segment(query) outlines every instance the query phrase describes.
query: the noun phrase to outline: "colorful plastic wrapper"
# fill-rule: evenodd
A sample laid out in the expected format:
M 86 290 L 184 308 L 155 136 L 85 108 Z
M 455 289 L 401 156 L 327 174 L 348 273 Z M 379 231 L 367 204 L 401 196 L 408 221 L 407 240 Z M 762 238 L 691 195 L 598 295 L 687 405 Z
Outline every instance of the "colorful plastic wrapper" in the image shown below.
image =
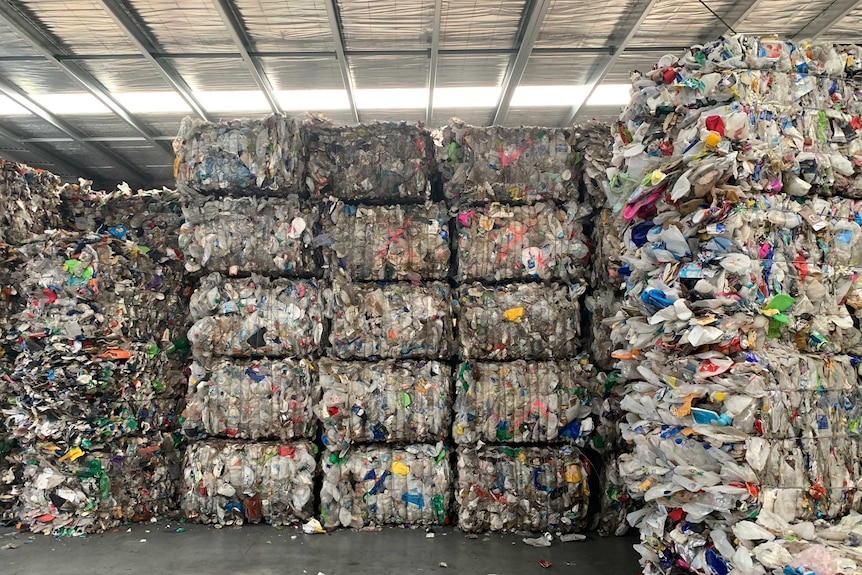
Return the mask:
M 445 279 L 448 275 L 450 260 L 448 211 L 444 204 L 405 205 L 387 206 L 349 205 L 338 201 L 331 204 L 323 221 L 322 234 L 317 240 L 323 247 L 323 255 L 332 275 L 342 275 L 354 280 L 402 280 Z
M 314 503 L 313 490 L 317 466 L 314 445 L 305 441 L 286 443 L 262 442 L 244 442 L 212 440 L 190 444 L 185 455 L 181 507 L 188 519 L 196 522 L 229 525 L 240 525 L 247 521 L 253 523 L 262 522 L 276 526 L 292 524 L 308 519 L 312 516 Z
M 451 367 L 438 361 L 389 360 L 377 362 L 347 362 L 324 359 L 319 362 L 319 399 L 314 411 L 322 425 L 322 442 L 327 449 L 340 452 L 355 443 L 370 442 L 411 443 L 445 441 L 449 437 L 452 399 L 450 389 Z
M 422 284 L 394 283 L 388 284 L 352 284 L 334 282 L 328 302 L 332 320 L 330 337 L 331 354 L 341 359 L 393 358 L 446 359 L 451 354 L 453 331 L 450 288 L 439 281 Z
M 191 189 L 204 193 L 255 193 L 282 195 L 298 192 L 303 176 L 302 146 L 296 122 L 275 114 L 258 120 L 233 120 L 215 123 L 198 120 L 188 117 L 183 120 L 177 137 L 173 144 L 176 155 L 175 168 L 178 187 Z
M 452 471 L 447 448 L 440 442 L 436 444 L 417 444 L 400 447 L 359 445 L 340 455 L 332 453 L 322 459 L 323 481 L 320 494 L 321 518 L 324 528 L 350 527 L 357 528 L 372 525 L 394 524 L 410 526 L 447 524 L 452 494 Z
M 242 439 L 254 439 L 275 438 L 283 441 L 314 436 L 316 429 L 312 411 L 315 389 L 312 377 L 313 366 L 306 359 L 294 360 L 232 360 L 215 358 L 204 364 L 195 361 L 191 367 L 189 390 L 183 415 L 183 428 L 188 435 L 223 436 Z
M 461 286 L 458 291 L 457 310 L 461 357 L 468 359 L 497 360 L 524 359 L 563 359 L 576 356 L 581 351 L 580 332 L 580 297 L 586 288 L 581 285 L 565 286 L 557 284 L 548 285 L 533 283 L 486 286 L 479 283 Z
M 214 355 L 242 357 L 272 356 L 277 357 L 307 357 L 319 351 L 324 328 L 323 322 L 324 306 L 320 285 L 314 280 L 271 279 L 255 275 L 248 278 L 226 278 L 216 272 L 203 278 L 190 303 L 192 317 L 196 320 L 187 334 L 195 357 L 204 358 Z
M 13 244 L 24 243 L 44 232 L 59 227 L 60 178 L 49 172 L 6 160 L 0 159 L 0 244 L 7 243 Z
M 192 273 L 203 270 L 234 274 L 241 273 L 285 274 L 306 276 L 316 274 L 319 270 L 314 244 L 314 229 L 318 221 L 317 208 L 304 205 L 294 196 L 283 198 L 227 198 L 202 200 L 191 195 L 186 195 L 187 203 L 183 210 L 185 221 L 180 231 L 179 244 L 186 258 L 186 269 Z
M 575 281 L 588 275 L 589 250 L 581 221 L 592 211 L 586 204 L 570 203 L 560 207 L 548 202 L 524 206 L 494 205 L 460 210 L 457 215 L 457 268 L 456 277 L 460 282 L 472 281 L 497 282 L 516 279 L 533 279 Z
M 575 167 L 576 159 L 574 148 L 576 137 L 572 128 L 551 128 L 531 127 L 509 128 L 499 126 L 481 127 L 470 126 L 458 121 L 453 121 L 445 127 L 434 132 L 438 168 L 443 178 L 445 195 L 449 201 L 465 204 L 475 202 L 532 202 L 545 200 L 566 201 L 578 199 L 579 170 Z
M 583 124 L 575 126 L 575 142 L 573 146 L 576 154 L 576 165 L 581 172 L 581 176 L 586 193 L 586 199 L 598 207 L 605 206 L 610 195 L 609 182 L 607 171 L 611 166 L 612 160 L 613 138 L 610 125 L 596 120 L 590 120 Z
M 522 360 L 507 362 L 465 362 L 456 368 L 453 439 L 458 444 L 474 445 L 478 442 L 513 443 L 551 442 L 568 440 L 583 445 L 588 441 L 594 429 L 591 401 L 587 380 L 595 375 L 588 359 L 553 362 L 529 362 Z
M 414 124 L 392 122 L 339 126 L 318 118 L 311 118 L 302 125 L 303 139 L 307 149 L 306 185 L 313 198 L 324 198 L 330 195 L 346 201 L 374 201 L 386 203 L 423 202 L 430 198 L 430 178 L 434 162 L 433 142 L 428 131 Z
M 492 446 L 460 446 L 457 451 L 458 478 L 455 492 L 457 505 L 458 527 L 465 531 L 559 531 L 567 533 L 583 531 L 586 526 L 590 494 L 587 471 L 583 464 L 579 450 L 571 446 L 526 447 Z

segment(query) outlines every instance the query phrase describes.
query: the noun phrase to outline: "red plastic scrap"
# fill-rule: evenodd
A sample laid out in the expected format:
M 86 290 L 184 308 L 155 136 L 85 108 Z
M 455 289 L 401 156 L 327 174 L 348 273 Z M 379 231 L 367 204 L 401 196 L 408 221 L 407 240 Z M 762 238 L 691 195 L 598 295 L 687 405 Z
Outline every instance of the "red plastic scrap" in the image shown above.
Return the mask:
M 540 560 L 539 563 L 541 566 L 542 567 L 546 569 L 551 567 L 552 564 L 549 562 L 545 560 Z

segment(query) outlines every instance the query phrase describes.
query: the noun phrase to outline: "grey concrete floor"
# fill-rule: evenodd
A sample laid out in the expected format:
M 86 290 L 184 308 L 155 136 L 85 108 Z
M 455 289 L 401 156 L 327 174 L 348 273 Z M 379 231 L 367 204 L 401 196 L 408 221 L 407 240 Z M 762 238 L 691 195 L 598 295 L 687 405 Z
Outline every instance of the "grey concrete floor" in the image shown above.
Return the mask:
M 100 535 L 59 539 L 0 529 L 0 575 L 118 575 L 127 573 L 185 575 L 277 574 L 282 575 L 401 575 L 413 573 L 499 575 L 549 574 L 555 572 L 576 573 L 580 575 L 633 575 L 639 572 L 636 553 L 632 549 L 635 538 L 603 538 L 593 535 L 585 542 L 555 543 L 549 548 L 534 548 L 526 545 L 515 535 L 480 535 L 478 539 L 467 539 L 464 533 L 449 528 L 437 531 L 434 538 L 427 538 L 425 531 L 390 528 L 372 532 L 339 531 L 325 535 L 306 535 L 292 527 L 280 530 L 267 526 L 215 529 L 207 526 L 172 523 L 134 525 L 128 533 L 126 528 Z M 553 564 L 546 570 L 538 563 L 542 559 Z M 178 526 L 186 530 L 181 533 L 174 532 Z

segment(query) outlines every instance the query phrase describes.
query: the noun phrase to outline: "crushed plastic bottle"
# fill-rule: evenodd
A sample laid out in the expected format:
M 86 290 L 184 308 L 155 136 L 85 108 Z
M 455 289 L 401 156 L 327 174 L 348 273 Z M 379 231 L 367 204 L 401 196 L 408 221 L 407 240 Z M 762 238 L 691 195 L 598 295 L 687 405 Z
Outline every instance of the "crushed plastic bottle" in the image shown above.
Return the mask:
M 31 241 L 41 233 L 59 227 L 60 223 L 59 211 L 61 182 L 59 177 L 47 171 L 6 160 L 0 159 L 0 243 L 18 244 Z

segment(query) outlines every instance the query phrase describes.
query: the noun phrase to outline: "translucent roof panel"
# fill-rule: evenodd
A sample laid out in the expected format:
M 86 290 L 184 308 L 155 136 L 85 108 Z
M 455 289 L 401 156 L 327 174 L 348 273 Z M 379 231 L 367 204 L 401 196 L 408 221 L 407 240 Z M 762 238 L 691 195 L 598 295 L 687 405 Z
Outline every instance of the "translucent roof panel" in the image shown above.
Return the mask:
M 116 24 L 97 0 L 77 0 L 73 2 L 66 0 L 23 0 L 21 3 L 28 15 L 34 18 L 33 24 L 45 29 L 68 51 L 75 54 L 128 54 L 138 52 L 124 32 Z
M 163 50 L 170 53 L 195 52 L 236 52 L 236 48 L 228 31 L 214 8 L 211 0 L 126 0 Z
M 344 89 L 344 84 L 339 65 L 334 55 L 332 57 L 306 58 L 299 59 L 289 58 L 261 58 L 260 61 L 270 82 L 276 90 L 317 89 Z
M 334 51 L 334 45 L 324 0 L 303 0 L 299 2 L 289 2 L 285 0 L 233 0 L 240 15 L 247 34 L 255 50 L 260 52 L 307 51 Z
M 429 71 L 429 58 L 425 56 L 407 56 L 349 56 L 348 59 L 355 87 L 360 88 L 378 89 L 395 88 L 418 88 L 427 86 Z
M 153 64 L 145 60 L 98 60 L 82 61 L 78 64 L 92 75 L 111 92 L 150 91 L 171 90 L 171 87 Z
M 340 0 L 338 4 L 341 18 L 345 49 L 350 50 L 406 50 L 427 49 L 430 45 L 434 4 L 434 0 Z
M 251 74 L 240 57 L 234 58 L 180 59 L 170 59 L 172 65 L 194 91 L 234 91 L 255 90 L 259 89 Z
M 512 48 L 516 45 L 525 5 L 524 0 L 501 0 L 494 3 L 480 0 L 465 0 L 459 1 L 449 0 L 444 1 L 441 22 L 440 48 L 449 50 L 458 49 L 487 49 Z
M 588 3 L 581 0 L 552 0 L 535 44 L 535 48 L 571 48 L 604 46 L 609 44 L 616 25 L 638 6 L 639 2 L 635 0 L 611 2 L 602 2 Z
M 439 57 L 436 87 L 463 87 L 486 86 L 497 86 L 501 85 L 511 58 L 509 55 L 454 55 L 444 54 Z

